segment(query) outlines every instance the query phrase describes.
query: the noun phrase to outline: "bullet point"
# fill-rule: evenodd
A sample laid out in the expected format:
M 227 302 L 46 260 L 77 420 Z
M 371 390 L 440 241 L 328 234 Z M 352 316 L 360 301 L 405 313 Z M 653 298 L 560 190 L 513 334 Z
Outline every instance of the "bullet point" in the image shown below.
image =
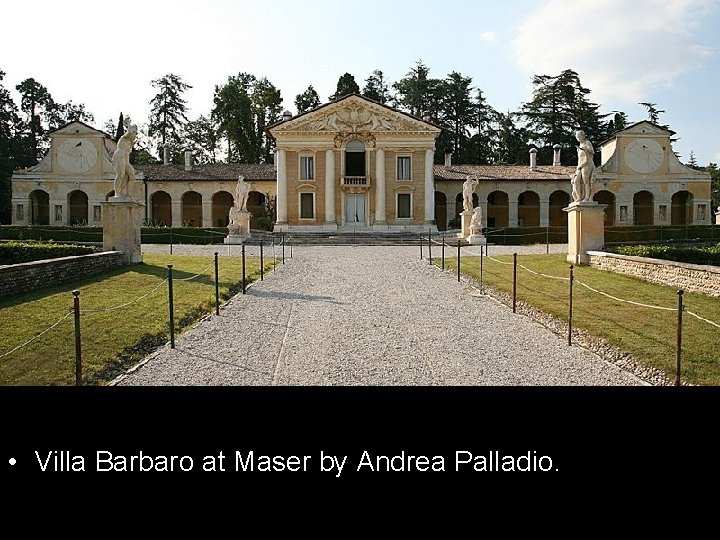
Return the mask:
M 10 458 L 9 460 L 9 464 L 12 466 L 14 466 L 17 462 L 15 458 Z

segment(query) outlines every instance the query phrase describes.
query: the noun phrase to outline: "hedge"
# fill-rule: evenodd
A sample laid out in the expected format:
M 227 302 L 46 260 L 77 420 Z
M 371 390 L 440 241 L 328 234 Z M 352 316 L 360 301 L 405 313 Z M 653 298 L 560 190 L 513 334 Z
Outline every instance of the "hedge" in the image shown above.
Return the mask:
M 0 239 L 9 240 L 29 240 L 63 242 L 78 242 L 103 243 L 103 229 L 99 227 L 48 227 L 26 226 L 1 226 L 0 231 Z M 166 244 L 222 244 L 228 233 L 227 228 L 168 228 L 142 227 L 141 232 L 143 243 Z
M 675 246 L 659 245 L 651 245 L 621 246 L 614 249 L 616 253 L 623 255 L 653 258 L 693 264 L 709 265 L 720 266 L 720 244 L 716 245 L 702 247 L 682 245 Z
M 42 243 L 10 242 L 0 243 L 0 264 L 7 265 L 72 256 L 87 255 L 97 251 L 92 247 L 62 244 Z

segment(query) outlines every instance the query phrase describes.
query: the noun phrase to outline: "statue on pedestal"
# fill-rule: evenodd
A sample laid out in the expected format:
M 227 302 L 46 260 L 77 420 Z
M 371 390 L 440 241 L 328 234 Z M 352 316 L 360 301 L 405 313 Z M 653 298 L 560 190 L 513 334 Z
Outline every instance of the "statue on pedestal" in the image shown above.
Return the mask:
M 476 188 L 479 183 L 479 180 L 472 178 L 468 178 L 463 185 L 463 206 L 464 212 L 473 212 L 474 207 L 473 200 L 473 194 Z
M 575 174 L 571 176 L 572 192 L 573 198 L 575 203 L 588 202 L 592 202 L 593 193 L 592 186 L 593 176 L 596 168 L 593 161 L 594 151 L 592 143 L 586 137 L 584 131 L 580 130 L 576 132 L 576 138 L 580 144 L 577 148 L 578 156 L 578 165 Z
M 129 116 L 124 119 L 124 125 L 127 131 L 121 136 L 117 144 L 117 148 L 113 154 L 112 160 L 115 171 L 114 188 L 116 198 L 121 198 L 125 199 L 130 198 L 131 183 L 135 181 L 135 171 L 133 167 L 130 163 L 130 156 L 133 145 L 137 137 L 138 130 L 137 125 L 133 124 Z
M 247 204 L 250 192 L 254 184 L 245 182 L 243 175 L 239 176 L 235 192 L 235 197 L 234 206 L 230 209 L 229 216 L 229 223 L 228 227 L 230 235 L 248 236 L 250 232 L 250 217 L 247 208 Z

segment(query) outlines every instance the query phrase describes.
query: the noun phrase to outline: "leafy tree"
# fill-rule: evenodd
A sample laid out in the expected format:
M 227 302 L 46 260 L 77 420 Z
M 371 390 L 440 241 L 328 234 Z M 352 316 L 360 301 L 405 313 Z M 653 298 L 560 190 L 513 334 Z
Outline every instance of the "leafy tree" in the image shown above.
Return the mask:
M 446 127 L 445 132 L 449 139 L 449 145 L 455 155 L 462 158 L 460 150 L 466 148 L 470 139 L 470 129 L 475 123 L 476 111 L 471 97 L 472 89 L 472 78 L 463 76 L 456 72 L 452 72 L 438 85 L 440 97 L 439 121 Z
M 697 170 L 703 170 L 703 168 L 699 166 L 695 155 L 694 151 L 691 150 L 688 163 L 686 164 L 690 167 Z
M 255 119 L 256 135 L 255 139 L 257 146 L 257 159 L 254 161 L 261 161 L 267 163 L 271 161 L 272 151 L 275 144 L 274 139 L 267 134 L 266 127 L 280 120 L 282 113 L 282 102 L 281 91 L 274 86 L 267 78 L 263 78 L 256 80 L 252 88 L 252 97 L 253 111 Z
M 102 130 L 113 137 L 117 130 L 117 126 L 114 120 L 110 118 L 111 119 L 107 119 L 103 125 Z
M 365 80 L 366 84 L 362 92 L 363 96 L 382 104 L 387 104 L 391 99 L 391 97 L 387 81 L 382 71 L 378 69 L 373 71 L 371 75 Z
M 188 122 L 185 126 L 185 138 L 188 144 L 192 147 L 195 158 L 200 164 L 209 163 L 217 163 L 218 159 L 218 153 L 220 144 L 219 135 L 217 128 L 210 118 L 201 115 L 198 119 Z
M 552 159 L 552 148 L 556 143 L 566 147 L 576 146 L 575 131 L 582 128 L 590 141 L 597 142 L 604 139 L 607 132 L 607 124 L 597 110 L 600 106 L 588 100 L 589 89 L 583 87 L 578 74 L 572 70 L 568 69 L 556 76 L 536 75 L 533 79 L 533 99 L 521 106 L 520 113 L 526 123 L 529 135 L 540 151 L 539 161 L 547 161 Z
M 182 96 L 184 92 L 193 87 L 182 81 L 180 76 L 171 73 L 154 80 L 150 84 L 159 91 L 150 102 L 151 108 L 149 126 L 149 135 L 158 139 L 156 150 L 158 155 L 162 156 L 164 147 L 168 143 L 177 150 L 181 147 L 181 135 L 183 126 L 187 121 L 187 102 Z
M 515 121 L 516 114 L 511 112 L 504 113 L 500 112 L 496 112 L 491 115 L 495 126 L 495 144 L 493 149 L 497 163 L 516 164 L 529 164 L 529 157 L 528 133 L 525 128 L 518 125 Z
M 81 121 L 90 124 L 94 122 L 94 115 L 86 110 L 84 104 L 75 104 L 71 101 L 64 104 L 52 102 L 48 108 L 46 113 L 48 126 L 48 130 L 52 131 L 61 127 L 64 125 L 74 121 Z
M 429 68 L 423 64 L 421 60 L 418 60 L 415 65 L 407 74 L 404 78 L 393 84 L 393 88 L 398 92 L 395 101 L 397 106 L 417 117 L 422 117 L 426 115 L 435 116 L 439 108 L 439 100 L 442 81 L 429 78 Z
M 320 98 L 313 86 L 311 84 L 303 93 L 296 95 L 295 104 L 298 114 L 301 114 L 320 106 Z
M 13 170 L 20 165 L 17 158 L 17 137 L 23 128 L 22 122 L 16 105 L 9 92 L 2 84 L 6 72 L 0 70 L 0 224 L 7 224 L 11 222 L 11 199 L 12 193 L 11 178 Z
M 628 117 L 626 113 L 619 111 L 613 111 L 611 114 L 615 115 L 608 122 L 606 132 L 606 138 L 612 137 L 616 133 L 625 129 L 629 124 Z
M 238 161 L 244 163 L 270 162 L 274 142 L 265 132 L 266 127 L 279 120 L 282 112 L 282 99 L 280 91 L 265 78 L 258 79 L 251 74 L 241 73 L 236 76 L 229 77 L 227 83 L 221 87 L 216 85 L 212 115 L 212 121 L 218 126 L 219 132 L 225 136 L 228 146 L 228 161 Z
M 497 139 L 497 130 L 493 126 L 496 113 L 492 107 L 488 105 L 482 91 L 478 88 L 475 99 L 472 103 L 473 110 L 472 121 L 471 125 L 474 133 L 461 149 L 458 158 L 459 162 L 471 164 L 493 164 L 497 159 L 494 149 L 498 146 Z
M 346 73 L 339 78 L 335 94 L 329 97 L 330 102 L 354 93 L 360 93 L 360 89 L 353 75 Z

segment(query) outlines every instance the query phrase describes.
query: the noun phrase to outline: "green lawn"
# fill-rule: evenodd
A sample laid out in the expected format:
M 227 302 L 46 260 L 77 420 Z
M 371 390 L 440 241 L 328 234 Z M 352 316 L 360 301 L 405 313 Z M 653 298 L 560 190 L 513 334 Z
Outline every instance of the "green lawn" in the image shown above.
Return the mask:
M 574 327 L 581 328 L 634 355 L 649 365 L 663 370 L 674 379 L 676 359 L 677 312 L 656 310 L 619 302 L 593 292 L 576 283 L 574 289 Z M 720 385 L 720 330 L 685 313 L 683 322 L 682 379 L 695 384 Z M 619 298 L 662 307 L 677 308 L 678 298 L 677 289 L 653 284 L 631 277 L 587 267 L 577 267 L 574 273 L 578 280 L 598 290 Z M 518 267 L 517 299 L 563 320 L 567 320 L 569 283 L 534 275 Z M 518 256 L 518 263 L 534 271 L 554 276 L 569 277 L 569 266 L 564 255 Z M 500 263 L 486 257 L 483 264 L 483 284 L 496 290 L 512 293 L 512 265 Z M 713 322 L 720 323 L 720 299 L 693 293 L 685 293 L 685 308 Z M 480 272 L 479 256 L 466 256 L 461 259 L 461 271 L 478 281 Z M 446 260 L 446 267 L 456 272 L 457 258 Z M 512 263 L 512 256 L 492 257 L 505 263 Z
M 169 341 L 168 287 L 165 282 L 168 263 L 174 266 L 174 299 L 175 323 L 178 330 L 188 326 L 205 314 L 214 310 L 215 295 L 213 258 L 145 255 L 143 264 L 124 268 L 82 280 L 0 300 L 0 355 L 29 340 L 62 318 L 73 305 L 72 289 L 80 289 L 83 366 L 85 384 L 102 384 L 145 356 L 147 349 Z M 71 316 L 29 345 L 0 359 L 0 385 L 74 385 L 74 324 Z M 220 257 L 219 281 L 221 299 L 226 299 L 239 290 L 242 276 L 241 260 Z M 247 278 L 249 282 L 259 279 L 259 259 L 248 258 L 246 265 Z M 96 312 L 128 303 L 147 294 L 145 298 L 124 308 L 112 311 Z M 265 260 L 265 272 L 272 272 L 272 260 Z M 203 276 L 191 281 L 179 281 L 201 272 Z

